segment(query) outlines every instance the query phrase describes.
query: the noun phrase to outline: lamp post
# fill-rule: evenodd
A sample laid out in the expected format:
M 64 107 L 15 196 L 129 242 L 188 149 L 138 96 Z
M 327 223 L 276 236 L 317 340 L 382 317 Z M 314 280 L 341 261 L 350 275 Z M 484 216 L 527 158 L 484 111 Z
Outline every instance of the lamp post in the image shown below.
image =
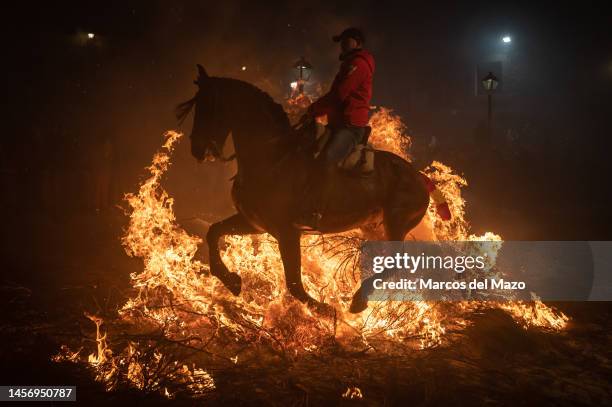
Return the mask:
M 487 125 L 487 135 L 490 142 L 492 137 L 491 131 L 492 111 L 492 95 L 497 87 L 499 82 L 496 76 L 490 71 L 482 80 L 482 84 L 487 93 L 488 102 Z
M 293 66 L 296 74 L 297 84 L 297 89 L 299 94 L 304 94 L 304 84 L 309 80 L 312 73 L 313 66 L 302 56 Z

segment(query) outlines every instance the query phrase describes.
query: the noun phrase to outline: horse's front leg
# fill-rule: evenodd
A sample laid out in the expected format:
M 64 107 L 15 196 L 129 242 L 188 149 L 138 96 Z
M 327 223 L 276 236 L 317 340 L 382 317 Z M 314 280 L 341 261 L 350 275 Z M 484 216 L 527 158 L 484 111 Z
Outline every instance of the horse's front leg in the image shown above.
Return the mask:
M 220 255 L 219 248 L 219 239 L 224 236 L 229 235 L 260 234 L 260 232 L 250 225 L 243 215 L 239 214 L 235 214 L 221 221 L 211 225 L 206 236 L 207 243 L 209 248 L 210 264 L 210 271 L 212 275 L 220 279 L 223 283 L 234 295 L 238 295 L 241 290 L 241 278 L 236 272 L 230 272 L 223 262 Z
M 300 238 L 300 232 L 292 228 L 280 233 L 276 236 L 283 264 L 287 287 L 290 294 L 300 301 L 307 304 L 311 308 L 320 313 L 329 314 L 334 311 L 332 307 L 316 300 L 307 293 L 303 285 L 301 275 L 301 261 Z

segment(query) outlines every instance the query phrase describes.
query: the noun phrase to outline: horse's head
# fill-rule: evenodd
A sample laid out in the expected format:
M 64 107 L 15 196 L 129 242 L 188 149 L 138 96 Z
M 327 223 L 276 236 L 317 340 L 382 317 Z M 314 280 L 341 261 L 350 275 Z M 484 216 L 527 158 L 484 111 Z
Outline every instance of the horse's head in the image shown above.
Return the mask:
M 193 156 L 199 161 L 205 160 L 209 161 L 213 161 L 218 158 L 222 158 L 223 147 L 231 130 L 227 116 L 227 108 L 219 91 L 217 80 L 209 76 L 201 65 L 197 64 L 198 76 L 194 82 L 199 88 L 194 98 L 178 106 L 177 111 L 177 117 L 181 122 L 193 107 L 194 109 L 194 116 L 192 132 L 190 136 L 191 142 L 191 151 Z

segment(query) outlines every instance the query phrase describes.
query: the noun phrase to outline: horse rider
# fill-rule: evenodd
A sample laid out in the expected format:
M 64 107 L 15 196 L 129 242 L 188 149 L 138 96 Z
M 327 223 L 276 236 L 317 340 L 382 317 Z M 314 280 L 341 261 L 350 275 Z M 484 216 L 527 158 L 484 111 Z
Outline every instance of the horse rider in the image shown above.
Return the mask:
M 375 66 L 373 56 L 363 48 L 365 41 L 364 33 L 359 29 L 352 27 L 346 29 L 340 34 L 333 37 L 333 42 L 340 42 L 341 52 L 339 58 L 342 63 L 329 91 L 310 106 L 302 121 L 326 115 L 328 120 L 328 126 L 331 130 L 331 137 L 317 159 L 316 167 L 307 188 L 306 204 L 300 219 L 295 222 L 296 226 L 302 229 L 318 230 L 319 225 L 325 211 L 328 197 L 333 188 L 332 175 L 339 162 L 343 161 L 351 152 L 356 145 L 363 142 L 369 119 L 369 110 L 372 93 L 372 83 Z

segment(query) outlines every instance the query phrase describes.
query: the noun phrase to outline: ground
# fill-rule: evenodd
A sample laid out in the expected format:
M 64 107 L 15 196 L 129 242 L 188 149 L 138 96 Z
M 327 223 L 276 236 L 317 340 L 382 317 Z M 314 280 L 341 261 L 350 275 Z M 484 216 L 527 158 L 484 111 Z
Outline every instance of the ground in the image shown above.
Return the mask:
M 216 390 L 206 397 L 207 405 L 437 405 L 478 404 L 599 405 L 612 404 L 612 384 L 611 317 L 612 306 L 608 303 L 556 304 L 572 318 L 567 330 L 559 334 L 520 328 L 502 311 L 488 311 L 472 315 L 468 329 L 448 333 L 445 345 L 433 349 L 410 352 L 403 355 L 390 355 L 374 350 L 354 355 L 332 347 L 321 354 L 297 358 L 284 358 L 264 350 L 255 353 L 236 364 L 221 363 L 209 372 L 215 377 Z M 2 384 L 61 384 L 78 386 L 78 401 L 93 404 L 147 400 L 151 404 L 164 404 L 169 402 L 156 394 L 146 395 L 136 390 L 123 390 L 107 393 L 82 364 L 50 362 L 50 357 L 57 353 L 61 344 L 82 345 L 91 349 L 95 335 L 93 324 L 84 315 L 85 311 L 109 316 L 127 298 L 130 271 L 140 270 L 141 262 L 124 255 L 119 240 L 120 232 L 127 220 L 116 208 L 101 213 L 83 214 L 57 218 L 13 217 L 7 221 L 4 238 L 14 243 L 3 247 L 4 267 L 1 286 L 4 315 L 1 330 Z M 363 395 L 362 399 L 341 397 L 349 387 L 357 386 Z M 174 401 L 191 406 L 194 401 L 180 398 Z

